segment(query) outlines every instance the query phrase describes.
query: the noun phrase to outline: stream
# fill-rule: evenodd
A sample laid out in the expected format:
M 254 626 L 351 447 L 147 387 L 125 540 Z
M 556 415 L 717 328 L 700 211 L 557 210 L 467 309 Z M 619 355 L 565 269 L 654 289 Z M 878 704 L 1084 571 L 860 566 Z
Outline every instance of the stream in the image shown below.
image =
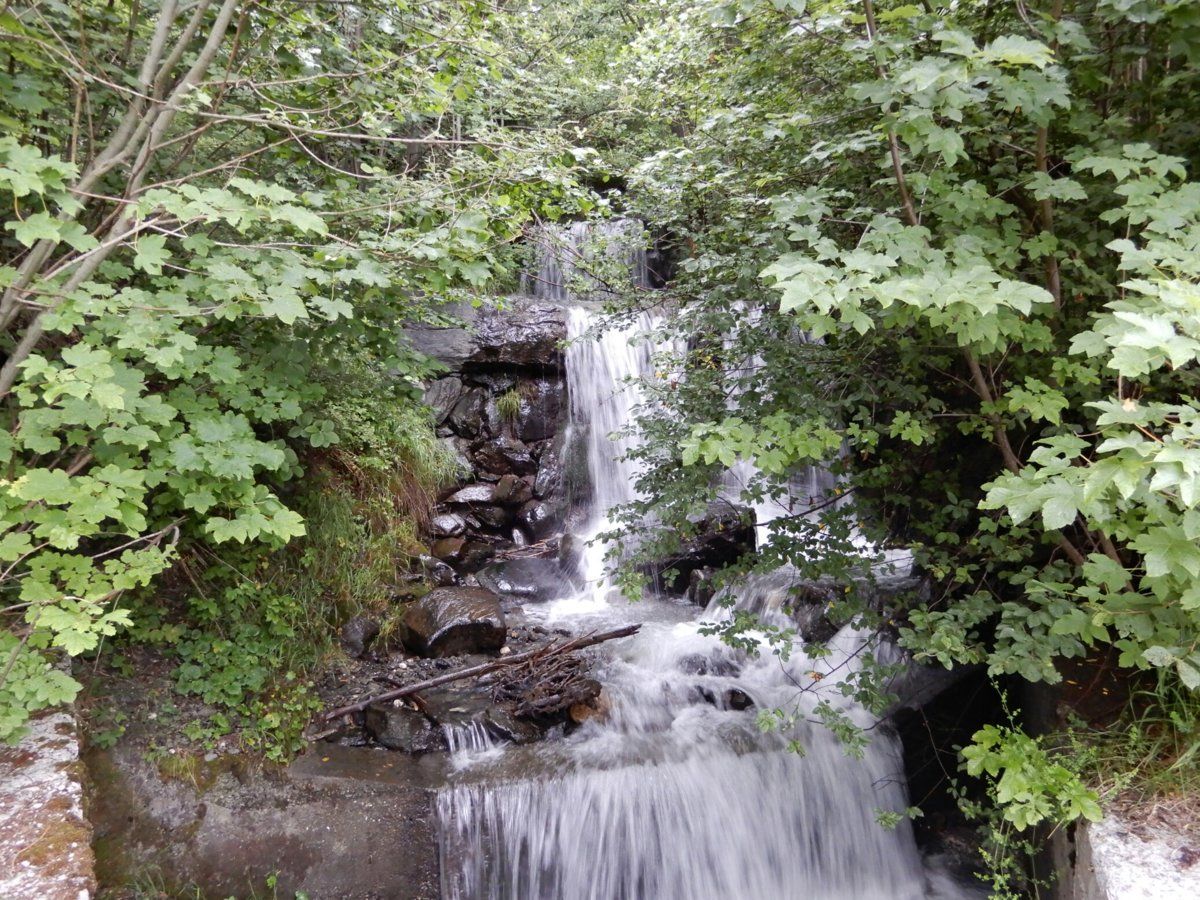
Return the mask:
M 571 290 L 570 274 L 594 236 L 578 225 L 547 251 L 528 291 L 569 305 L 567 363 L 571 427 L 586 452 L 591 496 L 582 533 L 589 541 L 582 567 L 587 586 L 563 598 L 524 608 L 528 620 L 578 633 L 642 622 L 638 635 L 607 646 L 598 670 L 609 709 L 569 734 L 521 747 L 495 742 L 480 728 L 451 735 L 455 773 L 436 798 L 443 897 L 449 900 L 706 900 L 710 898 L 893 900 L 978 896 L 921 855 L 907 819 L 890 829 L 876 822 L 880 811 L 901 812 L 908 806 L 899 740 L 889 730 L 836 691 L 869 636 L 848 625 L 830 640 L 830 655 L 812 660 L 798 643 L 786 664 L 768 651 L 750 658 L 701 633 L 701 625 L 732 613 L 715 602 L 703 610 L 688 601 L 659 597 L 631 603 L 619 596 L 605 576 L 605 545 L 595 536 L 611 528 L 609 510 L 633 499 L 636 471 L 625 455 L 635 438 L 622 434 L 642 400 L 635 380 L 651 375 L 652 346 L 646 338 L 657 322 L 651 313 L 594 337 L 597 312 Z M 736 593 L 734 606 L 755 610 L 768 621 L 793 625 L 777 608 L 793 574 L 783 571 L 749 580 Z M 861 759 L 853 759 L 829 731 L 803 717 L 824 696 L 872 735 Z M 797 724 L 776 732 L 759 729 L 757 711 L 776 707 L 799 711 Z M 635 280 L 645 279 L 645 257 L 635 250 L 629 263 Z M 626 226 L 616 222 L 605 235 L 618 238 Z M 806 473 L 806 488 L 823 479 L 819 473 Z

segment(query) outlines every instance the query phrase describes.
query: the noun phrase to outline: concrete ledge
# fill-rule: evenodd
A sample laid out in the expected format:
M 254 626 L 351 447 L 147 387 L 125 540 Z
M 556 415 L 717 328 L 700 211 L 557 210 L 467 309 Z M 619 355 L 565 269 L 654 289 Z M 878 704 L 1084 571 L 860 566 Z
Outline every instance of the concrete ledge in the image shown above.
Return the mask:
M 1072 895 L 1075 900 L 1189 900 L 1200 897 L 1200 839 L 1162 826 L 1137 824 L 1110 813 L 1102 822 L 1079 827 L 1076 834 L 1076 862 Z
M 91 827 L 84 814 L 82 773 L 78 733 L 73 715 L 63 710 L 38 715 L 30 724 L 29 734 L 15 747 L 0 746 L 0 900 L 89 900 L 96 892 Z

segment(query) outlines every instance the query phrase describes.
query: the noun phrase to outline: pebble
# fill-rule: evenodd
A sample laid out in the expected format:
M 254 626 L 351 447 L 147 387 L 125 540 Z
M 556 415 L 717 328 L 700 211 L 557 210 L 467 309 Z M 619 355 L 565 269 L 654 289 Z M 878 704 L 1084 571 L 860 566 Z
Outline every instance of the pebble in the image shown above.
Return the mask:
M 507 646 L 503 646 L 499 652 L 502 656 L 511 654 L 511 649 Z

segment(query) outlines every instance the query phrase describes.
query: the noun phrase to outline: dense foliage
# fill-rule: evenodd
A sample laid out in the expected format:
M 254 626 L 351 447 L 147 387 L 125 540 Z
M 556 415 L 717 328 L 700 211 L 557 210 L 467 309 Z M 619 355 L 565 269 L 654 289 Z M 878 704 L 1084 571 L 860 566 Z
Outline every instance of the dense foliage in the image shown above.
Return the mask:
M 488 3 L 370 4 L 161 0 L 157 2 L 14 3 L 0 10 L 0 197 L 6 210 L 0 241 L 0 320 L 4 328 L 0 377 L 5 471 L 0 504 L 0 616 L 0 739 L 14 739 L 31 711 L 72 698 L 79 685 L 53 662 L 53 653 L 84 654 L 127 625 L 134 600 L 162 608 L 155 579 L 179 560 L 241 572 L 259 565 L 229 547 L 276 548 L 303 534 L 304 466 L 334 458 L 334 471 L 362 473 L 364 453 L 417 493 L 445 474 L 428 422 L 417 411 L 414 388 L 428 364 L 403 349 L 402 323 L 432 317 L 446 300 L 475 297 L 484 284 L 511 271 L 509 245 L 531 216 L 577 212 L 576 159 L 555 129 L 508 128 L 495 88 L 512 66 L 498 40 L 512 24 Z M 188 634 L 201 635 L 275 604 L 277 623 L 305 610 L 292 592 L 272 600 L 235 583 L 217 589 L 218 599 L 193 600 Z M 270 657 L 288 629 L 264 624 L 236 645 L 236 658 Z M 272 674 L 256 670 L 244 687 L 262 688 Z
M 1103 660 L 1200 689 L 1200 454 L 1196 384 L 1198 207 L 1200 10 L 1194 3 L 1123 0 L 937 4 L 843 0 L 701 3 L 665 0 L 652 5 L 663 23 L 635 28 L 602 87 L 611 99 L 597 137 L 626 128 L 657 149 L 633 165 L 627 202 L 676 253 L 662 372 L 645 430 L 645 498 L 626 517 L 652 555 L 689 532 L 734 465 L 753 473 L 742 494 L 748 502 L 779 494 L 809 464 L 836 469 L 845 497 L 794 509 L 750 565 L 770 568 L 785 559 L 810 578 L 835 578 L 846 593 L 829 611 L 838 622 L 861 617 L 895 633 L 917 658 L 947 665 L 982 663 L 993 676 L 1060 683 L 1065 661 Z M 994 776 L 1010 822 L 1022 825 L 1099 812 L 1047 762 L 1040 795 L 1009 791 L 1028 738 L 1007 728 L 980 733 L 968 757 L 972 773 Z M 929 589 L 879 603 L 858 533 L 913 550 Z M 886 706 L 886 669 L 868 666 L 852 690 L 873 707 Z M 741 613 L 723 631 L 733 641 L 757 623 Z M 650 511 L 671 528 L 641 526 Z M 647 302 L 635 292 L 625 310 Z

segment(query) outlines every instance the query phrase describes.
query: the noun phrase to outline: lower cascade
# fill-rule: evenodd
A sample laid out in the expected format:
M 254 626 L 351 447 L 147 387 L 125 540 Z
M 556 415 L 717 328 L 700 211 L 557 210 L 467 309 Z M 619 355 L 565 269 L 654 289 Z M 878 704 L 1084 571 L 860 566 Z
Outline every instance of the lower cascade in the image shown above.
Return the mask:
M 450 900 L 706 900 L 710 898 L 796 898 L 861 900 L 972 896 L 921 857 L 907 819 L 890 828 L 876 820 L 883 813 L 900 813 L 908 806 L 898 738 L 835 690 L 868 636 L 848 626 L 830 640 L 830 655 L 809 659 L 798 644 L 786 663 L 768 651 L 749 657 L 702 633 L 702 623 L 731 613 L 715 602 L 702 612 L 690 602 L 662 597 L 631 603 L 617 596 L 597 570 L 595 544 L 584 574 L 592 580 L 576 595 L 525 609 L 530 620 L 580 633 L 640 621 L 641 632 L 610 647 L 595 676 L 605 685 L 606 711 L 559 739 L 528 746 L 500 745 L 479 731 L 452 742 L 455 774 L 436 799 L 443 898 Z M 634 472 L 614 461 L 629 445 L 604 441 L 604 432 L 623 425 L 639 398 L 627 379 L 647 374 L 651 354 L 584 343 L 592 314 L 576 307 L 569 318 L 575 343 L 567 354 L 574 428 L 590 428 L 589 469 L 594 479 L 591 531 L 604 531 L 607 508 L 632 498 Z M 852 758 L 830 731 L 805 717 L 822 697 L 833 703 L 871 736 L 861 759 Z M 760 709 L 792 712 L 795 723 L 767 732 L 758 727 Z M 748 588 L 736 604 L 762 606 L 762 597 Z M 626 344 L 635 337 L 629 328 L 620 334 Z

